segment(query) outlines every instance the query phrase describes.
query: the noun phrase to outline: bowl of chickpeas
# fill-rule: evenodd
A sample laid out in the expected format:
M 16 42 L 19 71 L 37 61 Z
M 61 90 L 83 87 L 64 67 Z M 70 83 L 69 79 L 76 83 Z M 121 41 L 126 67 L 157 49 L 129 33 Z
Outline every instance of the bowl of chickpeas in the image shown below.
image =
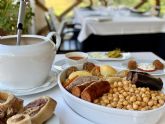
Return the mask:
M 121 80 L 117 79 L 116 81 L 110 83 L 110 90 L 107 92 L 89 102 L 81 98 L 74 95 L 67 89 L 63 86 L 63 83 L 66 79 L 66 72 L 67 68 L 65 70 L 61 72 L 58 78 L 58 82 L 61 92 L 62 90 L 63 97 L 71 109 L 83 117 L 95 123 L 100 124 L 146 124 L 156 124 L 162 116 L 165 109 L 165 95 L 163 90 L 159 91 L 151 90 L 147 87 L 138 87 L 130 81 L 125 78 L 122 77 Z M 82 67 L 77 66 L 78 69 L 82 70 Z M 103 78 L 99 80 L 105 80 L 105 78 L 100 77 Z M 94 92 L 97 94 L 97 91 Z

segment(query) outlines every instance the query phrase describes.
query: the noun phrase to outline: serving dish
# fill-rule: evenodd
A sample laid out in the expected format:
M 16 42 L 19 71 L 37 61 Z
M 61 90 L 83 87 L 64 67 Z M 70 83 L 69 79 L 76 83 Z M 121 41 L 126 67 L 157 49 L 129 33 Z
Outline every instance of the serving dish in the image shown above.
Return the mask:
M 66 80 L 66 69 L 63 71 L 62 71 L 58 77 L 58 84 L 62 93 L 64 99 L 70 108 L 81 116 L 95 123 L 100 124 L 107 124 L 111 123 L 120 124 L 142 124 L 146 123 L 151 124 L 155 124 L 158 122 L 162 115 L 164 111 L 165 107 L 165 105 L 162 106 L 156 109 L 144 111 L 140 111 L 126 110 L 113 108 L 107 107 L 102 106 L 91 103 L 74 96 L 64 88 L 61 82 L 64 82 L 62 81 Z M 80 65 L 76 66 L 80 69 L 82 69 L 82 66 Z
M 66 59 L 62 59 L 53 63 L 52 67 L 54 70 L 59 72 L 62 71 L 67 68 L 71 66 L 71 64 L 70 66 Z M 87 59 L 88 62 L 93 62 L 99 64 L 100 62 L 99 61 Z M 82 65 L 83 64 L 79 64 L 77 65 Z M 78 64 L 74 64 L 76 65 Z
M 27 89 L 36 87 L 43 84 L 47 78 L 51 69 L 52 64 L 57 51 L 61 43 L 59 35 L 55 32 L 50 32 L 46 37 L 37 35 L 22 35 L 21 38 L 21 43 L 19 46 L 14 44 L 16 44 L 17 35 L 12 35 L 0 37 L 0 63 L 1 61 L 0 68 L 0 85 L 3 85 L 11 89 Z M 53 35 L 56 39 L 56 45 L 52 40 Z
M 124 60 L 126 60 L 130 58 L 131 57 L 131 53 L 127 52 L 129 53 L 121 53 L 122 56 L 117 58 L 111 58 L 105 55 L 107 52 L 88 52 L 88 57 L 89 59 L 100 60 L 121 60 L 119 61 Z
M 148 73 L 152 75 L 158 76 L 163 75 L 165 74 L 165 69 L 161 69 L 163 70 L 157 70 L 149 72 L 146 73 Z M 153 60 L 145 59 L 141 60 L 143 59 L 136 59 L 136 61 L 138 64 L 143 63 L 150 64 L 154 61 Z M 128 69 L 127 64 L 128 66 L 128 61 L 125 61 L 121 63 L 121 66 L 126 69 Z M 140 70 L 135 69 L 135 71 L 140 71 Z M 142 71 L 142 72 L 146 72 L 145 71 Z

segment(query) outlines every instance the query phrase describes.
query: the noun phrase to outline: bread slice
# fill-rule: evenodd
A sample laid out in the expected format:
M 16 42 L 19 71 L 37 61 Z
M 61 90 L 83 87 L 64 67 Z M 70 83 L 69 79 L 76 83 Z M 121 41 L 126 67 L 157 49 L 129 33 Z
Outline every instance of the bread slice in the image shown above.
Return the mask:
M 24 112 L 22 113 L 27 114 L 31 117 L 32 124 L 41 124 L 46 121 L 52 116 L 56 106 L 57 102 L 51 98 L 47 96 L 42 96 L 26 105 L 24 108 Z

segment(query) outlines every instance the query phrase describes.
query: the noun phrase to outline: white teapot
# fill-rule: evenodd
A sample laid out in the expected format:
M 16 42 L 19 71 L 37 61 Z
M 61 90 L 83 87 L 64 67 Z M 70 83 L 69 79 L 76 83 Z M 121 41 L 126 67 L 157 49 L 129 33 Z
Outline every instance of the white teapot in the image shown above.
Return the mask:
M 17 46 L 15 45 L 17 36 L 16 35 L 6 36 L 0 37 L 0 87 L 11 89 L 27 89 L 36 87 L 41 85 L 46 81 L 51 70 L 52 64 L 57 51 L 59 47 L 61 42 L 60 38 L 57 33 L 53 32 L 52 32 L 47 35 L 47 37 L 36 35 L 22 35 L 21 41 L 21 45 Z M 54 44 L 54 43 L 51 39 L 52 35 L 56 37 L 56 44 Z

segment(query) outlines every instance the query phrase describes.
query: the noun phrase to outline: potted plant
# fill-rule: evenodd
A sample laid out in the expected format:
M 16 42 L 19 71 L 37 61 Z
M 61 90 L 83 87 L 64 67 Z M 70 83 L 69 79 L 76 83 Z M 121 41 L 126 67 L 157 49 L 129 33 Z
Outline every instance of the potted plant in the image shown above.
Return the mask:
M 13 0 L 0 0 L 0 36 L 12 34 L 16 34 L 17 26 L 17 20 L 19 8 L 19 3 L 13 2 Z M 33 15 L 32 10 L 30 6 L 28 5 L 26 9 L 26 13 L 24 21 L 24 26 L 23 33 L 27 33 L 28 31 L 28 27 L 31 22 L 32 17 L 34 14 Z

